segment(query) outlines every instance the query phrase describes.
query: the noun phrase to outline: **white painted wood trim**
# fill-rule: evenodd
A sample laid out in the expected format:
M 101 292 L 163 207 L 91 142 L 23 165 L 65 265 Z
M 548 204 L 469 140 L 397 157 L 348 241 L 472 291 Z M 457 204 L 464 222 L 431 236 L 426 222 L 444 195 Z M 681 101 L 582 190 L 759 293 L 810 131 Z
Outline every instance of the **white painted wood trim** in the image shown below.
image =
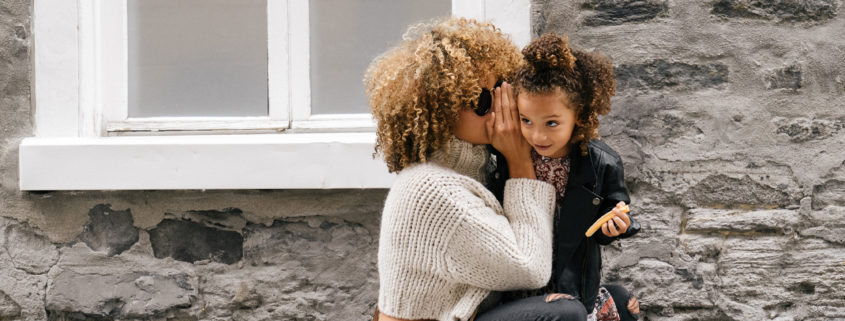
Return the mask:
M 287 122 L 290 118 L 290 54 L 289 50 L 290 36 L 290 32 L 288 22 L 290 18 L 288 10 L 288 4 L 284 1 L 278 1 L 268 0 L 267 5 L 268 53 L 268 89 L 269 119 L 276 121 L 283 121 Z
M 354 133 L 332 134 L 316 134 L 220 135 L 164 137 L 48 138 L 27 138 L 20 144 L 20 189 L 25 191 L 44 190 L 149 190 L 172 189 L 280 189 L 389 188 L 395 179 L 382 160 L 372 158 L 375 133 Z
M 78 117 L 79 131 L 78 136 L 89 136 L 94 137 L 100 135 L 102 122 L 102 114 L 97 87 L 99 83 L 98 68 L 100 55 L 98 49 L 99 40 L 97 36 L 97 29 L 99 25 L 99 9 L 94 0 L 79 0 L 79 15 L 78 19 L 79 27 L 79 108 Z
M 243 131 L 258 130 L 263 131 L 270 130 L 282 132 L 288 128 L 289 124 L 288 120 L 274 120 L 269 117 L 154 117 L 152 118 L 130 118 L 124 121 L 115 121 L 108 124 L 107 131 L 112 134 L 131 132 L 160 132 L 171 131 L 175 132 L 196 131 L 211 131 L 218 130 L 223 131 L 232 130 Z
M 290 85 L 292 116 L 292 120 L 307 120 L 311 115 L 311 92 L 310 69 L 310 36 L 309 13 L 309 1 L 301 0 L 288 0 L 290 40 Z
M 310 115 L 310 92 L 308 2 L 296 0 L 268 3 L 268 12 L 286 10 L 288 25 L 280 26 L 278 21 L 268 22 L 268 33 L 287 40 L 287 58 L 281 56 L 268 67 L 277 75 L 287 61 L 288 72 L 282 71 L 283 79 L 269 77 L 269 88 L 281 88 L 287 82 L 287 100 L 283 92 L 271 94 L 271 104 L 287 105 L 287 111 L 271 108 L 271 118 L 228 120 L 206 118 L 187 120 L 196 130 L 236 130 L 252 126 L 273 129 L 287 121 L 293 121 L 293 128 L 282 134 L 92 137 L 135 126 L 153 132 L 174 129 L 187 119 L 156 119 L 154 124 L 144 119 L 128 119 L 126 31 L 126 0 L 34 0 L 34 57 L 36 137 L 24 139 L 19 147 L 20 190 L 124 190 L 157 189 L 354 188 L 388 188 L 394 179 L 380 159 L 372 159 L 375 123 L 369 114 L 335 115 Z M 498 3 L 505 0 L 453 0 L 453 14 L 478 18 L 491 19 L 521 46 L 530 41 L 530 2 L 526 0 Z M 285 43 L 273 41 L 268 44 L 268 54 L 276 55 Z M 344 131 L 340 133 L 305 133 L 310 131 Z M 105 119 L 116 121 L 105 127 Z
M 107 123 L 113 121 L 121 121 L 128 118 L 128 16 L 126 0 L 110 0 L 108 1 L 96 1 L 97 9 L 95 35 L 97 41 L 98 63 L 96 72 L 97 80 L 97 91 L 98 103 L 94 107 L 102 112 L 102 121 Z
M 34 82 L 33 99 L 35 103 L 34 113 L 35 135 L 41 137 L 78 136 L 79 82 L 78 57 L 78 9 L 76 1 L 60 0 L 34 0 L 33 5 L 33 37 L 34 45 L 33 66 Z
M 298 120 L 292 122 L 291 132 L 375 132 L 377 124 L 372 115 L 368 113 L 359 113 L 355 114 L 322 114 L 314 115 L 305 120 Z

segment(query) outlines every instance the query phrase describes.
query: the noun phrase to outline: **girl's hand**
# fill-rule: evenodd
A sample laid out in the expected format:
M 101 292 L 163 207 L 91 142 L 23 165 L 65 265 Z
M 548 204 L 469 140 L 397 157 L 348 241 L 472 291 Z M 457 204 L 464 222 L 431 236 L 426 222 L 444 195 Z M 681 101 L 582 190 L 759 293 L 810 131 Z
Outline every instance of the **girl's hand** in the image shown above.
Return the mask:
M 612 219 L 604 224 L 601 229 L 604 235 L 610 237 L 615 237 L 625 233 L 630 225 L 631 224 L 630 217 L 619 209 L 626 204 L 623 202 L 619 202 L 616 207 L 612 211 L 616 215 Z
M 508 164 L 511 178 L 536 178 L 530 154 L 531 147 L 527 142 L 522 135 L 518 112 L 512 86 L 506 82 L 494 90 L 492 117 L 486 123 L 489 139 L 492 143 L 493 147 L 501 153 L 505 158 Z

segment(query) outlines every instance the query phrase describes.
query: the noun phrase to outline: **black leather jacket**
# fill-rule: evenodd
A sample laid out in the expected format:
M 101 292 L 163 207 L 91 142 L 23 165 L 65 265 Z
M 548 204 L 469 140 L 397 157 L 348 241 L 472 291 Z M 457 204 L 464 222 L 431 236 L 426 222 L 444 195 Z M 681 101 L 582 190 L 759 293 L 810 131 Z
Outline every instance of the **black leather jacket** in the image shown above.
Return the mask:
M 579 147 L 575 146 L 571 152 L 571 166 L 565 194 L 556 214 L 554 234 L 553 270 L 549 288 L 557 292 L 573 295 L 581 301 L 589 314 L 594 306 L 601 280 L 601 254 L 599 245 L 606 245 L 618 238 L 627 238 L 639 232 L 640 224 L 631 216 L 631 225 L 624 234 L 613 238 L 605 236 L 600 230 L 588 239 L 584 235 L 586 231 L 599 217 L 613 209 L 619 201 L 629 203 L 630 199 L 624 183 L 624 171 L 621 159 L 613 149 L 601 141 L 593 140 L 588 145 L 588 155 L 582 155 Z M 494 151 L 497 157 L 497 167 L 491 187 L 497 196 L 502 196 L 504 182 L 508 176 L 508 169 L 503 157 Z

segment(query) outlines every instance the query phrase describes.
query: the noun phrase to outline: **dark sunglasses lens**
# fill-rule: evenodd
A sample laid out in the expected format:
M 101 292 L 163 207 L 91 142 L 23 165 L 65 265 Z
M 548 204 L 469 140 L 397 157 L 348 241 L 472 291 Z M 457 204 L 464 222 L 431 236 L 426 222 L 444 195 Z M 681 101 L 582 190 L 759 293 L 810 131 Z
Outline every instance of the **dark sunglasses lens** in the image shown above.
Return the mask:
M 491 92 L 487 89 L 482 88 L 481 95 L 480 93 L 479 99 L 475 108 L 474 111 L 478 116 L 483 116 L 487 114 L 490 110 L 492 103 L 492 96 Z

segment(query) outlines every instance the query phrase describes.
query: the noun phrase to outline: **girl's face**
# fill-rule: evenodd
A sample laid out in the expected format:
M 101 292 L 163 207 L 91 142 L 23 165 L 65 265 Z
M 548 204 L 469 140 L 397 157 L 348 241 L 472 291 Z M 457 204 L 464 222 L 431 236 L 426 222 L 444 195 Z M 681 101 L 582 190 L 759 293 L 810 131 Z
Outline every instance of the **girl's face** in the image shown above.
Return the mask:
M 516 100 L 520 116 L 522 134 L 526 140 L 535 150 L 538 154 L 548 157 L 559 158 L 567 155 L 570 147 L 569 143 L 575 126 L 575 110 L 564 93 L 560 93 L 544 95 L 527 93 L 521 93 Z

